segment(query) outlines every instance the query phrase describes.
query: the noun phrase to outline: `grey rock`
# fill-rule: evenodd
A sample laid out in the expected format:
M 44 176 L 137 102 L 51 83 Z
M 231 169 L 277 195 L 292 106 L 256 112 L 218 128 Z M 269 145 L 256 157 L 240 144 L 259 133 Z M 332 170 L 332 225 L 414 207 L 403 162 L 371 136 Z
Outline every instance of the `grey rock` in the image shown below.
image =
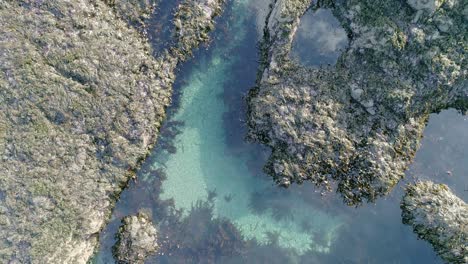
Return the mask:
M 352 98 L 358 101 L 360 101 L 362 95 L 364 91 L 362 89 L 358 88 L 354 89 L 352 89 L 351 94 Z
M 176 45 L 174 52 L 184 59 L 192 55 L 192 47 L 198 43 L 208 41 L 208 34 L 214 27 L 213 18 L 219 15 L 222 10 L 222 4 L 224 4 L 225 0 L 194 0 L 188 1 L 186 0 L 181 3 L 175 15 L 176 36 L 178 45 Z
M 406 188 L 406 192 L 401 204 L 403 223 L 411 225 L 418 237 L 427 241 L 432 245 L 439 256 L 446 262 L 460 264 L 468 263 L 468 204 L 452 193 L 452 191 L 445 184 L 436 184 L 432 182 L 419 182 Z
M 99 233 L 106 223 L 116 198 L 155 143 L 158 129 L 165 116 L 165 108 L 170 102 L 175 66 L 200 42 L 189 37 L 179 40 L 187 43 L 176 43 L 184 48 L 183 52 L 178 46 L 153 59 L 151 48 L 145 39 L 122 18 L 141 12 L 132 5 L 120 8 L 122 2 L 111 7 L 102 1 L 88 0 L 66 1 L 24 1 L 0 1 L 0 226 L 0 263 L 86 263 L 95 250 Z M 213 18 L 204 15 L 202 19 L 196 16 L 187 18 L 198 23 L 183 22 L 186 26 L 198 28 L 199 23 L 213 26 Z
M 438 9 L 443 3 L 445 1 L 441 0 L 407 0 L 407 3 L 413 8 L 417 11 L 423 10 L 432 13 Z
M 291 58 L 291 46 L 302 16 L 311 6 L 308 0 L 276 0 L 267 22 L 258 85 L 250 93 L 248 99 L 249 138 L 270 146 L 273 150 L 265 169 L 281 185 L 311 181 L 323 188 L 331 189 L 331 182 L 336 181 L 338 190 L 347 204 L 356 205 L 365 201 L 374 201 L 380 196 L 387 194 L 404 175 L 405 170 L 411 162 L 418 148 L 420 139 L 429 115 L 451 107 L 465 113 L 468 105 L 468 92 L 466 50 L 459 45 L 466 45 L 466 35 L 468 24 L 463 13 L 468 2 L 453 0 L 450 5 L 441 5 L 434 13 L 434 17 L 445 17 L 451 21 L 451 26 L 441 34 L 436 19 L 430 18 L 413 22 L 415 10 L 405 2 L 393 0 L 372 0 L 324 1 L 335 15 L 351 37 L 349 47 L 343 52 L 335 66 L 318 69 L 311 68 L 300 64 Z
M 157 230 L 153 224 L 149 215 L 143 212 L 139 212 L 136 216 L 127 216 L 122 219 L 122 224 L 119 229 L 117 236 L 117 241 L 113 248 L 114 255 L 118 263 L 123 264 L 143 264 L 145 260 L 149 255 L 153 254 L 158 250 L 157 235 Z
M 145 20 L 149 18 L 156 5 L 159 0 L 102 0 L 107 4 L 114 9 L 115 13 L 121 18 L 131 24 L 143 25 Z

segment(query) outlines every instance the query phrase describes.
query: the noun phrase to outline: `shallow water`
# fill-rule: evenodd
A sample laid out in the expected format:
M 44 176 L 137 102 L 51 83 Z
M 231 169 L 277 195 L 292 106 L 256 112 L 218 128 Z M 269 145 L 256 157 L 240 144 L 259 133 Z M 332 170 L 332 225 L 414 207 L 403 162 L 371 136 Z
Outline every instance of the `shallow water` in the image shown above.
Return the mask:
M 399 263 L 442 263 L 427 243 L 417 239 L 411 228 L 401 223 L 399 204 L 404 184 L 419 178 L 427 178 L 448 184 L 463 200 L 467 198 L 468 149 L 468 120 L 452 110 L 431 117 L 420 149 L 406 179 L 388 196 L 374 203 L 355 208 L 346 207 L 334 192 L 321 196 L 310 183 L 285 189 L 274 186 L 270 178 L 262 173 L 261 168 L 269 154 L 267 149 L 245 142 L 245 94 L 254 85 L 258 61 L 256 43 L 259 37 L 257 22 L 258 6 L 254 9 L 255 0 L 231 1 L 226 12 L 218 22 L 211 46 L 207 49 L 200 49 L 192 61 L 182 66 L 177 79 L 173 105 L 169 110 L 169 117 L 162 129 L 158 144 L 140 171 L 138 181 L 132 183 L 121 195 L 109 225 L 101 234 L 101 249 L 96 258 L 96 263 L 112 263 L 111 247 L 114 242 L 114 235 L 123 216 L 136 213 L 141 207 L 150 210 L 159 230 L 160 253 L 148 259 L 147 263 Z
M 293 193 L 282 194 L 278 193 L 278 197 L 266 195 L 273 183 L 262 175 L 255 175 L 247 166 L 249 159 L 255 159 L 252 155 L 256 150 L 252 147 L 246 146 L 232 153 L 226 145 L 226 132 L 223 123 L 223 113 L 227 111 L 222 97 L 225 85 L 233 81 L 231 71 L 243 58 L 232 56 L 232 50 L 245 40 L 246 35 L 244 21 L 248 18 L 243 15 L 247 9 L 246 4 L 239 1 L 233 5 L 233 15 L 238 16 L 228 30 L 236 32 L 236 37 L 225 45 L 214 48 L 210 54 L 199 59 L 199 64 L 193 69 L 186 86 L 182 87 L 183 93 L 180 109 L 171 120 L 183 122 L 185 125 L 181 134 L 176 137 L 177 153 L 169 156 L 163 163 L 169 178 L 162 185 L 161 199 L 174 199 L 176 208 L 188 211 L 197 200 L 206 200 L 210 191 L 215 191 L 217 196 L 214 202 L 214 217 L 225 217 L 234 222 L 246 239 L 254 238 L 261 243 L 268 243 L 268 233 L 279 233 L 279 246 L 303 251 L 314 248 L 320 251 L 328 251 L 337 230 L 342 223 L 339 217 L 328 215 L 318 209 L 303 202 L 301 198 Z M 314 222 L 310 229 L 324 231 L 324 244 L 314 241 L 312 230 L 304 230 L 303 225 L 305 221 Z M 277 213 L 278 208 L 290 210 L 285 220 Z M 263 197 L 268 200 L 259 205 L 257 200 Z M 265 206 L 263 211 L 255 210 L 255 206 Z

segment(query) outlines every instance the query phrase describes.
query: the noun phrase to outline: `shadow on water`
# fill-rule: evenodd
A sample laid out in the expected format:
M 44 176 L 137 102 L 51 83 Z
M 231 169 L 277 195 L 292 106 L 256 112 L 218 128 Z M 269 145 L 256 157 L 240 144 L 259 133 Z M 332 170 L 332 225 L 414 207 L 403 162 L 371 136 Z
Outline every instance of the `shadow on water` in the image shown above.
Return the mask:
M 427 178 L 448 184 L 461 197 L 466 200 L 468 143 L 468 122 L 466 118 L 451 110 L 432 116 L 414 163 L 408 171 L 408 177 L 398 185 L 392 193 L 375 204 L 366 204 L 358 208 L 351 208 L 343 205 L 340 198 L 332 193 L 322 195 L 316 192 L 311 184 L 295 185 L 288 189 L 277 188 L 261 170 L 269 151 L 259 146 L 246 144 L 243 139 L 246 133 L 244 96 L 248 89 L 254 85 L 258 61 L 256 45 L 258 38 L 255 22 L 257 18 L 250 14 L 239 23 L 239 11 L 233 7 L 235 1 L 230 1 L 226 13 L 219 19 L 210 50 L 200 49 L 195 53 L 195 59 L 183 65 L 177 75 L 173 104 L 168 110 L 168 119 L 163 126 L 153 154 L 146 160 L 138 174 L 138 181 L 133 182 L 123 191 L 114 211 L 110 223 L 101 234 L 101 247 L 97 263 L 113 263 L 111 247 L 115 241 L 114 237 L 123 216 L 134 214 L 141 208 L 149 209 L 158 228 L 160 249 L 158 254 L 149 258 L 146 263 L 409 263 L 442 263 L 427 243 L 417 239 L 410 227 L 401 224 L 399 204 L 404 185 L 415 180 Z M 295 200 L 305 208 L 317 208 L 317 213 L 339 218 L 341 223 L 337 235 L 326 252 L 313 247 L 300 254 L 282 244 L 282 230 L 277 231 L 266 228 L 260 242 L 254 230 L 246 229 L 244 218 L 269 215 L 273 222 L 293 222 L 318 245 L 329 243 L 329 230 L 321 222 L 322 218 L 315 218 L 304 212 L 299 213 L 291 203 Z M 172 183 L 184 174 L 181 185 Z M 191 178 L 192 174 L 198 175 L 200 171 L 203 177 Z M 234 208 L 238 203 L 248 209 Z M 232 176 L 235 180 L 225 179 L 226 174 Z M 208 175 L 219 175 L 220 181 Z M 208 91 L 204 87 L 217 88 Z

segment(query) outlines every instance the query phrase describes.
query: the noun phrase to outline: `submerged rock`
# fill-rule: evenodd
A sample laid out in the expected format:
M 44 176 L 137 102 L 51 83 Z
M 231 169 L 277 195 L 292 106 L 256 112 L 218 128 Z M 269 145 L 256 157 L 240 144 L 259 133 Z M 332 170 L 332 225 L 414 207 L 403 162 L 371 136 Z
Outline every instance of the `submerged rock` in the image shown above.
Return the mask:
M 174 72 L 177 63 L 186 58 L 177 46 L 158 58 L 153 58 L 151 48 L 144 38 L 114 12 L 128 12 L 118 6 L 111 7 L 102 1 L 87 0 L 67 1 L 0 1 L 0 239 L 0 263 L 86 263 L 95 250 L 99 232 L 103 227 L 117 196 L 154 143 L 171 96 L 171 87 L 175 77 Z M 200 41 L 188 38 L 180 40 L 185 52 L 196 47 Z M 213 17 L 202 16 L 207 25 L 213 25 Z M 188 20 L 198 21 L 199 17 L 187 17 Z
M 401 205 L 403 222 L 404 223 L 412 226 L 418 237 L 431 243 L 438 255 L 445 261 L 449 263 L 468 263 L 468 205 L 462 200 L 452 193 L 446 185 L 429 182 L 419 182 L 414 185 L 410 185 L 407 189 Z
M 142 264 L 148 256 L 155 253 L 159 247 L 157 243 L 157 231 L 150 218 L 145 212 L 140 212 L 135 216 L 127 216 L 122 219 L 122 224 L 118 231 L 116 244 L 114 245 L 113 252 L 118 264 L 119 263 L 124 264 Z
M 303 14 L 310 8 L 319 8 L 306 0 L 276 0 L 266 24 L 261 72 L 257 87 L 249 93 L 249 137 L 271 147 L 273 151 L 265 169 L 279 184 L 287 186 L 295 182 L 311 181 L 330 190 L 332 179 L 338 183 L 338 189 L 347 204 L 355 205 L 365 201 L 374 201 L 377 197 L 387 194 L 403 176 L 416 151 L 429 114 L 451 107 L 465 112 L 468 104 L 468 91 L 466 59 L 466 34 L 468 26 L 464 12 L 467 8 L 468 2 L 454 0 L 442 5 L 429 17 L 420 14 L 404 1 L 373 0 L 319 1 L 321 5 L 332 9 L 350 39 L 349 47 L 342 53 L 335 66 L 316 69 L 299 64 L 290 58 L 292 43 Z

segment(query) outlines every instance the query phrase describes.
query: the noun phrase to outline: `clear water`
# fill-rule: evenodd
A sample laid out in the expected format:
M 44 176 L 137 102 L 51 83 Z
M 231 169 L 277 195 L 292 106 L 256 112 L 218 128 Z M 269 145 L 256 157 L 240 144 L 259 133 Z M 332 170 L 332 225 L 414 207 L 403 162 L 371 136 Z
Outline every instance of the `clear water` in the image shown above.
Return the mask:
M 374 203 L 355 208 L 345 207 L 334 192 L 321 196 L 310 183 L 285 189 L 274 186 L 270 178 L 262 173 L 261 168 L 269 154 L 267 149 L 245 142 L 245 94 L 255 83 L 258 61 L 256 43 L 259 38 L 258 24 L 258 3 L 254 0 L 238 0 L 230 2 L 224 16 L 219 19 L 212 43 L 208 49 L 200 49 L 193 60 L 181 67 L 175 87 L 174 104 L 169 110 L 169 117 L 162 129 L 158 144 L 140 171 L 138 181 L 134 182 L 123 192 L 114 212 L 110 223 L 101 234 L 101 249 L 96 258 L 96 263 L 113 263 L 111 251 L 115 233 L 123 216 L 136 213 L 141 207 L 151 211 L 154 221 L 158 226 L 160 250 L 158 254 L 149 258 L 148 263 L 442 263 L 427 243 L 417 239 L 410 227 L 401 224 L 399 204 L 403 185 L 418 178 L 427 178 L 449 184 L 463 200 L 467 198 L 468 148 L 468 119 L 452 110 L 431 117 L 420 149 L 406 179 L 388 196 Z
M 175 144 L 178 153 L 168 156 L 164 163 L 168 177 L 163 183 L 161 199 L 174 199 L 176 208 L 188 212 L 197 200 L 207 200 L 210 191 L 216 191 L 217 197 L 214 202 L 214 217 L 225 217 L 232 221 L 241 231 L 242 235 L 248 239 L 255 239 L 262 243 L 269 243 L 267 233 L 278 233 L 280 246 L 301 251 L 309 250 L 313 248 L 320 251 L 328 251 L 337 231 L 342 223 L 339 217 L 332 216 L 302 201 L 301 197 L 292 193 L 275 197 L 268 197 L 263 206 L 267 208 L 262 212 L 252 209 L 254 200 L 268 191 L 273 182 L 262 175 L 256 175 L 249 170 L 247 163 L 255 152 L 252 148 L 245 147 L 232 154 L 226 144 L 226 132 L 223 122 L 223 114 L 228 110 L 222 99 L 225 84 L 232 82 L 230 74 L 234 65 L 243 58 L 234 55 L 233 50 L 247 37 L 244 26 L 245 18 L 241 10 L 247 10 L 247 2 L 238 1 L 233 4 L 233 12 L 240 15 L 229 27 L 236 32 L 236 37 L 225 45 L 214 48 L 208 56 L 201 58 L 187 80 L 188 84 L 182 87 L 183 94 L 179 110 L 172 120 L 184 122 L 185 126 L 181 134 L 176 137 Z M 274 213 L 279 208 L 289 208 L 289 216 L 284 219 Z M 321 243 L 315 241 L 312 231 L 317 232 L 324 231 Z M 303 227 L 303 222 L 315 223 L 307 231 Z

